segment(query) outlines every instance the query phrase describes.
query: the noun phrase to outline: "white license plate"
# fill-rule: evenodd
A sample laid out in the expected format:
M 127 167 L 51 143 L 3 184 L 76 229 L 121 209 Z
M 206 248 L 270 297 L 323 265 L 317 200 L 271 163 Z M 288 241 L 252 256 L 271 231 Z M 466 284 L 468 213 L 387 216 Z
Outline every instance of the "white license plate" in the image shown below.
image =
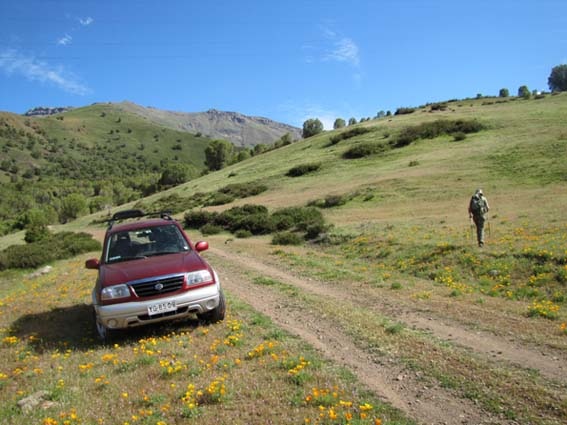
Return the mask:
M 173 299 L 172 301 L 169 301 L 150 305 L 147 307 L 148 311 L 148 313 L 150 316 L 163 313 L 174 311 L 176 310 L 176 303 Z

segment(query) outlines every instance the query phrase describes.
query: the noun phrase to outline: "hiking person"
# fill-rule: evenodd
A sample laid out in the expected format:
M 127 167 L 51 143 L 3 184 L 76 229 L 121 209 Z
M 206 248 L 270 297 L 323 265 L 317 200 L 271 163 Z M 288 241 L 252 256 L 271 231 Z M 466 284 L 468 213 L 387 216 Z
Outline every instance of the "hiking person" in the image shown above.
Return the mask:
M 478 188 L 475 192 L 470 201 L 468 210 L 469 214 L 469 218 L 473 220 L 476 227 L 477 233 L 477 239 L 479 247 L 482 247 L 484 244 L 484 226 L 486 219 L 486 215 L 489 210 L 488 202 L 486 198 L 483 193 L 482 189 Z

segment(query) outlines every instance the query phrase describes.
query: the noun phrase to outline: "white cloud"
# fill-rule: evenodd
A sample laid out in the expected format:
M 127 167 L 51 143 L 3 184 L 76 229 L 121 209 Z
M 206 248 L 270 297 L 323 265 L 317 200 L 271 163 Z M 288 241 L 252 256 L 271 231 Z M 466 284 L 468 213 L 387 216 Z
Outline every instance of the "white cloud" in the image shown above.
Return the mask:
M 85 95 L 90 93 L 90 89 L 86 86 L 80 83 L 74 75 L 64 70 L 63 67 L 55 67 L 32 56 L 27 56 L 13 49 L 9 49 L 0 51 L 0 69 L 9 75 L 20 75 L 31 81 L 37 81 L 41 83 L 51 84 L 69 93 L 80 95 Z
M 79 23 L 83 26 L 87 26 L 93 23 L 94 21 L 94 19 L 90 17 L 86 17 L 88 18 L 79 18 Z
M 72 36 L 65 34 L 64 36 L 57 40 L 57 44 L 60 45 L 67 45 L 71 43 L 72 41 Z
M 358 68 L 360 62 L 359 55 L 359 49 L 356 43 L 352 39 L 348 38 L 343 38 L 334 41 L 333 49 L 324 55 L 324 60 L 332 60 L 340 62 L 346 62 Z

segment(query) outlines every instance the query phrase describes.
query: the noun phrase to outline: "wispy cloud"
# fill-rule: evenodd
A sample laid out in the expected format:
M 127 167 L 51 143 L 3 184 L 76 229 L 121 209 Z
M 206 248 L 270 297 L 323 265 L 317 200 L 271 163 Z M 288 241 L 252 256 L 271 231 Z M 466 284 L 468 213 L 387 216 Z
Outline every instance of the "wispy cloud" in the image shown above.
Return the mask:
M 34 81 L 46 84 L 51 84 L 68 93 L 79 95 L 86 95 L 92 91 L 78 80 L 78 78 L 71 73 L 67 72 L 61 67 L 55 67 L 32 56 L 27 56 L 13 49 L 0 50 L 0 70 L 2 70 L 8 75 L 19 75 L 24 77 L 30 81 Z
M 358 67 L 360 63 L 359 53 L 359 49 L 356 43 L 350 38 L 345 37 L 333 41 L 333 48 L 325 54 L 323 59 L 327 61 L 332 61 L 345 62 L 350 64 L 356 67 Z
M 308 63 L 323 62 L 339 62 L 348 64 L 356 68 L 360 67 L 360 50 L 357 44 L 352 38 L 344 36 L 333 30 L 327 27 L 321 25 L 319 40 L 304 44 L 302 47 L 306 55 L 305 59 Z
M 66 45 L 70 44 L 72 40 L 72 36 L 65 34 L 65 35 L 57 40 L 57 44 L 60 45 Z
M 91 17 L 88 17 L 84 18 L 80 18 L 78 19 L 79 23 L 83 26 L 87 26 L 93 23 L 94 21 L 95 20 Z
M 57 39 L 57 45 L 62 46 L 66 46 L 72 43 L 73 38 L 69 33 L 75 33 L 80 31 L 81 27 L 86 27 L 90 25 L 94 22 L 94 19 L 90 17 L 84 18 L 72 18 L 76 20 L 74 26 L 70 31 L 63 36 Z M 77 21 L 80 25 L 79 27 L 76 23 Z

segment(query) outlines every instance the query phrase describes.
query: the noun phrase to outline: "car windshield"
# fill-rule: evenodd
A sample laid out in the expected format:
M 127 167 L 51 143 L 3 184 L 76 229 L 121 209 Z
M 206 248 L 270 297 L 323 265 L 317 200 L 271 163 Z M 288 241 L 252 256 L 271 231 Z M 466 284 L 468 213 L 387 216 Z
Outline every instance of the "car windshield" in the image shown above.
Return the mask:
M 189 245 L 176 225 L 172 224 L 168 224 L 127 231 L 113 233 L 108 239 L 106 262 L 109 263 L 146 258 L 151 256 L 172 254 L 176 253 L 189 251 Z

